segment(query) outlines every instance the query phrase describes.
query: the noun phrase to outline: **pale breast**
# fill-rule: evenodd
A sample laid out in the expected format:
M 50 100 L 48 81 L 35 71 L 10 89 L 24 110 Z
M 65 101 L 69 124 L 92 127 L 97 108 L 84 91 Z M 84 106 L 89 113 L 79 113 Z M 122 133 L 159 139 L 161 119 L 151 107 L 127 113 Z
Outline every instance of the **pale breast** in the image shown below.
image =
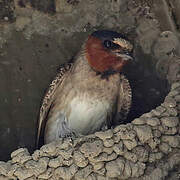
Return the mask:
M 105 128 L 107 125 L 107 119 L 110 114 L 111 114 L 112 108 L 111 104 L 109 102 L 105 101 L 100 101 L 96 99 L 90 97 L 86 94 L 81 94 L 77 96 L 72 98 L 69 102 L 66 107 L 62 108 L 63 109 L 59 108 L 55 113 L 54 111 L 54 115 L 49 118 L 46 125 L 45 136 L 45 143 L 48 143 L 61 137 L 73 136 L 74 134 L 77 136 L 85 135 L 94 133 L 95 132 Z
M 107 119 L 108 115 L 112 109 L 112 108 L 108 102 L 104 101 L 99 101 L 99 100 L 88 97 L 85 95 L 80 96 L 76 97 L 71 101 L 70 106 L 71 109 L 68 121 L 69 127 L 71 129 L 77 134 L 85 135 L 93 133 L 96 131 L 100 130 L 107 125 Z

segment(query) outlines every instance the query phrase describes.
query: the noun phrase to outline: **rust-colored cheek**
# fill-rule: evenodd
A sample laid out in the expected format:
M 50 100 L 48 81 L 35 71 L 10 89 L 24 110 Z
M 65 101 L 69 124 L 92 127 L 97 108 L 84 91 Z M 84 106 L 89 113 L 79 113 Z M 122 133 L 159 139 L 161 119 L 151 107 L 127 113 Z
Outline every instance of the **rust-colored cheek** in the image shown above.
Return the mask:
M 114 70 L 120 71 L 124 65 L 126 63 L 118 58 L 107 51 L 106 51 L 102 45 L 102 43 L 99 39 L 92 36 L 90 36 L 87 41 L 86 46 L 86 57 L 88 61 L 88 62 L 93 69 L 98 72 L 103 72 L 109 70 L 109 69 Z

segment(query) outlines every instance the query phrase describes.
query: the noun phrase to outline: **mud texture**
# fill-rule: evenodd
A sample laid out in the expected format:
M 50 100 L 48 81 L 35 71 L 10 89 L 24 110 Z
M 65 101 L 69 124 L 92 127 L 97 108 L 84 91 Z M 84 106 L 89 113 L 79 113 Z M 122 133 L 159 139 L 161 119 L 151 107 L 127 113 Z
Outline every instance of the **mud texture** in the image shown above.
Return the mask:
M 95 1 L 83 0 L 69 0 L 39 1 L 14 0 L 16 1 L 0 1 L 0 41 L 0 71 L 1 81 L 0 92 L 1 96 L 0 113 L 1 117 L 0 126 L 0 159 L 5 161 L 0 161 L 0 179 L 101 179 L 118 179 L 149 180 L 170 179 L 175 180 L 180 178 L 180 123 L 179 119 L 180 105 L 180 63 L 179 24 L 180 20 L 178 8 L 180 5 L 179 1 L 169 1 L 162 0 L 154 1 L 138 0 L 134 1 L 120 0 L 108 0 L 105 4 L 104 0 Z M 109 29 L 124 33 L 134 44 L 135 63 L 127 66 L 124 72 L 128 78 L 133 90 L 133 104 L 126 124 L 104 132 L 99 132 L 79 139 L 65 139 L 42 146 L 39 150 L 35 150 L 36 127 L 41 100 L 48 85 L 55 75 L 60 64 L 67 62 L 76 54 L 84 41 L 91 32 L 100 29 Z

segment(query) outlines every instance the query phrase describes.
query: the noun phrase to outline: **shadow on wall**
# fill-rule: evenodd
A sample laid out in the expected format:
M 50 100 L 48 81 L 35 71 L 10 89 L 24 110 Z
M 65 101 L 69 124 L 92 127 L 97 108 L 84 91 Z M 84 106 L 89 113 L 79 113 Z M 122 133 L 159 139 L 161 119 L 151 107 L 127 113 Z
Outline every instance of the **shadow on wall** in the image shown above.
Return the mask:
M 157 73 L 153 64 L 153 59 L 150 55 L 146 55 L 140 50 L 142 49 L 136 49 L 136 54 L 135 63 L 130 65 L 126 67 L 124 74 L 127 76 L 131 86 L 133 95 L 132 96 L 132 105 L 127 121 L 130 122 L 134 119 L 142 115 L 143 114 L 148 112 L 160 105 L 164 100 L 165 96 L 167 95 L 170 90 L 170 87 L 167 80 L 160 78 L 159 77 Z
M 58 44 L 54 38 L 50 37 L 35 36 L 32 40 L 24 40 L 22 33 L 14 33 L 11 38 L 5 46 L 1 49 L 0 54 L 1 54 L 0 61 L 0 74 L 1 78 L 0 95 L 1 93 L 0 102 L 0 113 L 1 117 L 0 126 L 0 140 L 1 144 L 0 153 L 0 160 L 6 160 L 10 158 L 10 153 L 19 147 L 26 147 L 32 152 L 34 148 L 35 143 L 36 125 L 39 112 L 40 105 L 44 92 L 48 86 L 50 82 L 55 75 L 59 65 L 65 62 L 61 56 L 60 48 Z M 63 47 L 61 51 L 65 51 Z

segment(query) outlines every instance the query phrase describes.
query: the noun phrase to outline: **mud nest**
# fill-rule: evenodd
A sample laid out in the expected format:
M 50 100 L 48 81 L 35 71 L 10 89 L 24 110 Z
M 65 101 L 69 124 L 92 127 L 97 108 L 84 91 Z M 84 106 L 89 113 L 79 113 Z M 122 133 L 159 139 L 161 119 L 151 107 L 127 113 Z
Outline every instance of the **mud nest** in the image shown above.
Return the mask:
M 0 160 L 0 179 L 48 179 L 52 180 L 61 179 L 87 179 L 91 180 L 116 179 L 150 180 L 169 179 L 178 179 L 180 173 L 179 169 L 180 165 L 180 122 L 179 118 L 180 106 L 180 74 L 179 41 L 173 27 L 163 28 L 155 13 L 150 10 L 151 7 L 146 2 L 139 4 L 134 1 L 128 4 L 126 0 L 118 1 L 108 1 L 106 5 L 103 1 L 93 2 L 69 1 L 62 1 L 61 7 L 58 1 L 54 1 L 53 9 L 53 16 L 34 10 L 36 3 L 30 5 L 25 1 L 15 1 L 16 11 L 16 20 L 11 24 L 8 22 L 0 26 L 0 55 L 2 60 L 0 66 L 5 67 L 5 74 L 12 76 L 11 88 L 20 89 L 15 93 L 19 93 L 17 97 L 19 104 L 14 104 L 20 109 L 18 113 L 23 115 L 13 116 L 16 121 L 15 131 L 16 136 L 12 136 L 11 142 L 16 146 L 2 146 L 4 149 L 3 153 L 11 151 L 13 148 L 22 147 L 12 152 L 10 161 L 5 162 Z M 129 66 L 124 72 L 128 78 L 132 87 L 133 93 L 133 104 L 126 124 L 121 125 L 103 132 L 96 132 L 95 134 L 75 139 L 62 139 L 43 146 L 40 149 L 33 151 L 35 135 L 34 131 L 39 108 L 40 100 L 43 96 L 43 91 L 53 77 L 59 64 L 65 62 L 73 56 L 89 33 L 98 29 L 111 29 L 124 32 L 134 41 L 135 48 L 134 53 L 136 63 Z M 31 109 L 33 116 L 29 118 L 23 111 L 29 109 L 25 106 L 23 109 L 24 101 L 29 103 L 29 97 L 32 101 L 32 105 L 35 110 Z M 7 136 L 5 132 L 1 141 L 6 143 Z M 13 132 L 14 125 L 9 129 L 9 133 Z M 24 94 L 22 93 L 27 86 L 31 91 L 26 90 Z M 79 19 L 86 10 L 83 20 Z M 1 122 L 7 121 L 11 124 L 12 116 L 9 121 L 6 119 Z M 38 92 L 32 90 L 38 87 Z M 14 112 L 18 112 L 18 108 L 15 108 Z M 94 15 L 90 17 L 88 13 Z M 27 119 L 25 124 L 23 119 Z

